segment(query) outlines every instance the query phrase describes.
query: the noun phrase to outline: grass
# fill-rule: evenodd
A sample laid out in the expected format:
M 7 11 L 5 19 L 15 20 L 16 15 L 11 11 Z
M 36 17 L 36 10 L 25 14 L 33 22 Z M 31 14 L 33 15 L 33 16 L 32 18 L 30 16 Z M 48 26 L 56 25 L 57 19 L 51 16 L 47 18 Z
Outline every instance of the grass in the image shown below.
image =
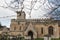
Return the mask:
M 34 39 L 37 40 L 44 40 L 44 38 L 36 38 L 38 39 Z
M 60 40 L 60 38 L 51 38 L 51 40 Z M 44 40 L 44 38 L 36 38 L 38 39 L 34 39 L 37 40 Z
M 50 40 L 60 40 L 60 38 L 53 38 Z

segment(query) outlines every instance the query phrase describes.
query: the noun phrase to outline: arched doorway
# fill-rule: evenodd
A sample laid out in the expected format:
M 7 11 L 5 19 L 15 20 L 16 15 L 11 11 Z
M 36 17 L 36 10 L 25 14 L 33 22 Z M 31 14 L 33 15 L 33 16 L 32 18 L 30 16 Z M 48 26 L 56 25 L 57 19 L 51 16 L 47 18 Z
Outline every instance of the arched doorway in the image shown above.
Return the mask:
M 31 40 L 33 40 L 33 33 L 34 32 L 30 31 L 28 32 L 28 36 L 32 37 L 31 38 Z
M 53 35 L 53 29 L 55 29 L 51 26 L 49 26 L 48 30 L 48 34 L 51 35 Z

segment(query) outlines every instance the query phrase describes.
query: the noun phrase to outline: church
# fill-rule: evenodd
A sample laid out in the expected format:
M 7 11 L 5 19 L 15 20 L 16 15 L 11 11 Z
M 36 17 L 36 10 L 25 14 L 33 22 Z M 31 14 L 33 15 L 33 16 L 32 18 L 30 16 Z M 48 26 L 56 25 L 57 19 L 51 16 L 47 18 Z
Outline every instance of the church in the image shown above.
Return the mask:
M 18 11 L 16 12 L 17 14 L 17 19 L 11 19 L 10 29 L 8 33 L 10 35 L 18 36 L 19 35 L 26 38 L 30 36 L 34 38 L 42 38 L 46 35 L 49 35 L 53 38 L 59 38 L 60 36 L 60 30 L 59 32 L 60 28 L 60 24 L 59 26 L 60 21 L 59 20 L 49 19 L 28 19 L 24 18 L 26 17 L 26 15 L 24 11 Z

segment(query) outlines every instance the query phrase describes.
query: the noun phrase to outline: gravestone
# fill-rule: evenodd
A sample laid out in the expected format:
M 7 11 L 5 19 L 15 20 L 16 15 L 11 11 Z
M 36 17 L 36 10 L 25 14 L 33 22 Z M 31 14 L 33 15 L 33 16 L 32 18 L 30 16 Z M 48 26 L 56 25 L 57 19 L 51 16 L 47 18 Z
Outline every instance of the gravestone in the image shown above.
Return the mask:
M 49 35 L 44 35 L 44 40 L 51 40 L 51 36 Z

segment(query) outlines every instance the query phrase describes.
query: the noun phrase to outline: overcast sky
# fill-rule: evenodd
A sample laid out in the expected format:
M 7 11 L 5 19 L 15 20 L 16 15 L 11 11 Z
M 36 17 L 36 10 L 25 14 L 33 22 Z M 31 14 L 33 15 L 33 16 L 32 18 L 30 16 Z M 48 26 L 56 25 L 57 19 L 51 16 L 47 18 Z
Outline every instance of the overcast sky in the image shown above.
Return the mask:
M 49 9 L 49 7 L 51 8 L 48 2 L 48 0 L 45 0 L 45 1 L 44 0 L 40 0 L 41 2 L 37 2 L 34 8 L 38 9 L 38 10 L 34 10 L 33 8 L 32 12 L 31 12 L 31 18 L 33 19 L 33 18 L 35 19 L 36 18 L 36 19 L 39 18 L 40 19 L 40 18 L 45 18 L 45 16 L 42 16 L 47 13 L 51 11 L 51 9 Z M 0 21 L 2 23 L 2 25 L 6 25 L 7 27 L 10 27 L 11 19 L 13 19 L 16 18 L 16 15 L 17 15 L 15 11 L 13 11 L 7 8 L 0 7 Z M 27 10 L 25 12 L 26 13 L 26 18 L 29 18 L 29 13 L 28 13 L 28 9 L 24 9 L 24 10 Z M 24 2 L 25 5 L 29 5 L 30 3 L 29 2 L 26 2 L 27 0 Z M 4 2 L 2 0 L 0 0 L 0 5 L 2 5 L 2 2 L 4 4 Z M 11 16 L 14 15 L 14 17 L 6 17 L 6 16 Z M 44 5 L 42 5 L 45 2 L 45 4 Z M 9 1 L 7 0 L 8 3 Z M 54 5 L 53 6 L 54 7 Z M 29 1 L 29 0 L 28 0 Z M 31 0 L 30 0 L 31 1 Z M 39 1 L 39 0 L 38 0 Z M 41 6 L 41 7 L 40 6 Z M 48 7 L 49 6 L 49 7 Z M 39 7 L 40 7 L 40 8 Z M 48 10 L 47 9 L 48 9 Z

